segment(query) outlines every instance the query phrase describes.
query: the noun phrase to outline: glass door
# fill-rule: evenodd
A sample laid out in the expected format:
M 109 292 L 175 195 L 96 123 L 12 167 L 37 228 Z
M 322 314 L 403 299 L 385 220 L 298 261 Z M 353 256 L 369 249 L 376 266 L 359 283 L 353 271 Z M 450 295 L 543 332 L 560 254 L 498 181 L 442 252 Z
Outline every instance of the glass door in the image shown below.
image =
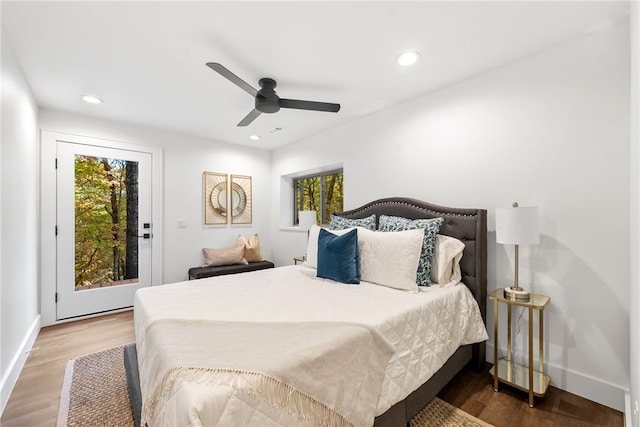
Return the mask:
M 151 285 L 151 154 L 139 152 L 57 141 L 57 292 L 56 307 L 57 319 L 62 319 L 113 310 L 133 306 L 133 294 L 138 288 Z

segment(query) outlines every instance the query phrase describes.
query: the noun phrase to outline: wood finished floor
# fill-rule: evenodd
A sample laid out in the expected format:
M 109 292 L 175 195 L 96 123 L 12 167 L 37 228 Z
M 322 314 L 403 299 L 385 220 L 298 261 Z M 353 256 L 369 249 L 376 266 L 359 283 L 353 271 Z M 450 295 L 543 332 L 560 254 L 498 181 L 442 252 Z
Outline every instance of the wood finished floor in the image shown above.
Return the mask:
M 498 393 L 493 390 L 493 377 L 488 373 L 492 365 L 487 363 L 484 370 L 479 371 L 469 368 L 463 370 L 441 391 L 438 397 L 474 416 L 497 427 L 559 426 L 566 427 L 610 426 L 624 427 L 623 413 L 551 386 L 550 385 L 544 398 L 535 398 L 535 408 L 530 408 L 528 404 L 528 393 L 500 384 Z
M 31 352 L 14 388 L 0 420 L 1 427 L 37 427 L 55 426 L 57 416 L 60 392 L 62 385 L 65 367 L 68 360 L 133 342 L 135 338 L 133 328 L 133 311 L 119 313 L 42 328 L 34 345 L 35 350 Z
M 133 313 L 129 311 L 43 328 L 40 333 L 33 348 L 39 348 L 31 352 L 0 420 L 1 427 L 18 427 L 55 426 L 59 399 L 66 362 L 84 355 L 134 342 Z M 553 426 L 573 427 L 584 426 L 624 426 L 623 414 L 617 411 L 552 387 L 548 391 L 545 399 L 536 399 L 536 408 L 529 408 L 526 394 L 505 386 L 497 393 L 493 391 L 491 378 L 488 372 L 490 364 L 480 373 L 471 369 L 462 370 L 438 396 L 464 411 L 498 427 Z

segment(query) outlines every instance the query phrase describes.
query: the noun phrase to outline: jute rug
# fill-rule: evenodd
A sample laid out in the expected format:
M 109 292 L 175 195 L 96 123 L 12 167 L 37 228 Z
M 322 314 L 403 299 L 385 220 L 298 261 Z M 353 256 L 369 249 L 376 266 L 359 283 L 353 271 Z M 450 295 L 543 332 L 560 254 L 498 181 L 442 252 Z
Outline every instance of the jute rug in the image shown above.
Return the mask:
M 119 347 L 89 355 L 67 362 L 61 394 L 57 423 L 57 427 L 72 426 L 97 426 L 130 427 L 134 425 L 127 388 L 123 352 L 125 347 Z
M 89 355 L 68 362 L 61 393 L 57 427 L 72 426 L 91 426 L 130 427 L 134 425 L 127 389 L 123 357 L 123 347 L 119 347 Z M 411 422 L 411 427 L 490 427 L 490 425 L 435 397 Z

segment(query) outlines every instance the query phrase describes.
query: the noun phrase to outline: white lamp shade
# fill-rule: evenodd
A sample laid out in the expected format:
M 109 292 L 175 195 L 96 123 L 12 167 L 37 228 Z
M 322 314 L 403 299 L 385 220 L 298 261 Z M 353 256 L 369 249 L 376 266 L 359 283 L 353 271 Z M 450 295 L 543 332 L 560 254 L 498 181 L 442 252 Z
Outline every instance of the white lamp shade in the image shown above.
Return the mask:
M 304 230 L 308 230 L 312 227 L 311 226 L 316 224 L 316 212 L 314 211 L 299 211 L 299 225 L 300 229 Z
M 510 207 L 508 208 L 496 208 L 496 243 L 509 244 L 526 245 L 539 243 L 538 214 L 538 207 Z

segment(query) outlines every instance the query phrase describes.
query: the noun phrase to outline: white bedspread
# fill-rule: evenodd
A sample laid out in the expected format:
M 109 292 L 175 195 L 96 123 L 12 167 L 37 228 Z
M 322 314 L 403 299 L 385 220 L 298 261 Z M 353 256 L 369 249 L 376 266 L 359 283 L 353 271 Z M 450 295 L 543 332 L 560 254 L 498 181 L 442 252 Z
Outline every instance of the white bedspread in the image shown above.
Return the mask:
M 155 357 L 146 350 L 152 347 L 157 351 L 151 330 L 170 319 L 234 322 L 327 322 L 368 325 L 395 349 L 385 369 L 380 390 L 375 390 L 377 401 L 372 416 L 380 415 L 423 383 L 444 364 L 460 345 L 487 340 L 487 334 L 476 303 L 468 289 L 462 284 L 446 289 L 435 286 L 414 294 L 363 282 L 359 285 L 346 285 L 315 278 L 315 270 L 302 266 L 290 266 L 235 275 L 223 276 L 142 289 L 137 292 L 134 305 L 136 337 L 140 367 L 143 407 L 151 395 L 149 368 Z M 300 420 L 300 412 L 283 410 L 251 390 L 244 390 L 237 384 L 208 384 L 185 380 L 179 382 L 169 398 L 153 411 L 151 426 L 171 424 L 178 425 L 314 425 L 314 420 Z M 332 402 L 322 402 L 332 407 Z

